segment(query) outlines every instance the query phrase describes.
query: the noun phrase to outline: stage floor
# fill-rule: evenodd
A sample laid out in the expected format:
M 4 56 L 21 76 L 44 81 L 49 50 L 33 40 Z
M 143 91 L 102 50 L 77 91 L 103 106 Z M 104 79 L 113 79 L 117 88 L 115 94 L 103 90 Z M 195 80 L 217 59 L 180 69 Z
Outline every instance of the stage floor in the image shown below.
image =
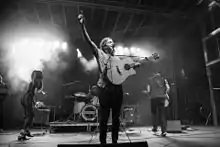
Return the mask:
M 149 146 L 150 147 L 220 147 L 220 131 L 219 127 L 209 127 L 191 126 L 191 130 L 187 130 L 180 133 L 168 133 L 166 137 L 160 137 L 155 135 L 150 131 L 151 127 L 131 127 L 126 129 L 127 134 L 123 131 L 124 132 L 120 132 L 119 143 L 129 142 L 128 138 L 126 134 L 129 136 L 130 140 L 133 142 L 147 141 Z M 99 134 L 91 134 L 90 132 L 68 133 L 51 133 L 47 132 L 46 134 L 42 135 L 45 130 L 32 130 L 32 132 L 35 137 L 29 140 L 25 141 L 17 141 L 17 137 L 19 134 L 19 130 L 12 131 L 6 131 L 0 134 L 0 146 L 3 147 L 55 147 L 59 144 L 94 144 L 99 143 L 98 140 Z M 109 132 L 107 139 L 110 144 L 111 142 L 111 135 Z

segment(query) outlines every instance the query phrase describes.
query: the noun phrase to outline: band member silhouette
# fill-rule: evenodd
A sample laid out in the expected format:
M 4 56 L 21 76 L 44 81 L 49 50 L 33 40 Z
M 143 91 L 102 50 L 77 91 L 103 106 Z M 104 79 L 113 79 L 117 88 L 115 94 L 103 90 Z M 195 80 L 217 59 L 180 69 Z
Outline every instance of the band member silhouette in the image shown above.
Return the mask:
M 42 71 L 36 70 L 34 70 L 31 75 L 31 82 L 29 83 L 28 88 L 25 93 L 22 97 L 21 100 L 21 104 L 24 110 L 24 121 L 23 128 L 18 138 L 19 140 L 23 140 L 28 139 L 25 137 L 33 137 L 33 136 L 30 132 L 30 128 L 32 124 L 34 116 L 34 109 L 33 111 L 35 104 L 36 106 L 35 95 L 37 92 L 41 92 L 43 88 L 43 75 Z

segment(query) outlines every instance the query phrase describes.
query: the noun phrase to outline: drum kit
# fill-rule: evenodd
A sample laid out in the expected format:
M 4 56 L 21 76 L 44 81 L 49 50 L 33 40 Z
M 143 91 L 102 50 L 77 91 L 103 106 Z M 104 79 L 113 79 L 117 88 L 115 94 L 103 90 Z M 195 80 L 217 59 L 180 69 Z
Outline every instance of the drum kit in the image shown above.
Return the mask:
M 99 104 L 99 100 L 98 97 L 91 94 L 90 86 L 89 85 L 89 90 L 88 94 L 87 94 L 83 92 L 77 92 L 73 94 L 64 96 L 67 99 L 72 99 L 74 104 L 72 113 L 68 116 L 67 121 L 73 120 L 74 121 L 92 122 L 97 121 L 98 115 Z M 67 83 L 66 85 L 68 85 Z

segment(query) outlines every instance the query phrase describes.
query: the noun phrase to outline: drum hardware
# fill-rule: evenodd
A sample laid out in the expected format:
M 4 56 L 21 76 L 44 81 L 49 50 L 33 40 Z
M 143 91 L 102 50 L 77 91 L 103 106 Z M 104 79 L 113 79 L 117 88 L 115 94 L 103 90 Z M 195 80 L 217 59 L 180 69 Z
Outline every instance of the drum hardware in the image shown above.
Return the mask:
M 88 104 L 84 106 L 81 113 L 82 118 L 86 121 L 95 121 L 95 119 L 98 119 L 98 111 L 97 107 L 91 104 Z
M 67 120 L 73 119 L 75 121 L 78 121 L 78 119 L 76 120 L 76 115 L 80 115 L 81 117 L 81 113 L 83 108 L 86 104 L 91 103 L 90 100 L 91 100 L 91 96 L 88 94 L 81 92 L 77 92 L 77 93 L 72 94 L 74 95 L 66 95 L 65 98 L 69 99 L 73 99 L 74 101 L 73 100 L 74 105 L 72 113 L 68 116 Z
M 77 92 L 79 93 L 76 93 L 72 95 L 66 95 L 65 98 L 68 99 L 73 99 L 74 106 L 71 114 L 68 116 L 67 121 L 74 119 L 72 120 L 75 121 L 76 121 L 76 112 L 75 114 L 76 106 L 76 102 L 78 101 L 83 102 L 87 100 L 86 94 L 81 92 Z

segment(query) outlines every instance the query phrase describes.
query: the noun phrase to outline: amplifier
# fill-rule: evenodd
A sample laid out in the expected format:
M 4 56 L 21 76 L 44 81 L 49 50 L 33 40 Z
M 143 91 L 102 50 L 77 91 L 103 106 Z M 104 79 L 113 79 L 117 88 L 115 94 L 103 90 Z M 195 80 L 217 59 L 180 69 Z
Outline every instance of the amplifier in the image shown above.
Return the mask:
M 45 125 L 49 125 L 49 121 L 50 109 L 36 109 L 34 113 L 35 113 L 34 122 L 32 123 L 36 124 Z

